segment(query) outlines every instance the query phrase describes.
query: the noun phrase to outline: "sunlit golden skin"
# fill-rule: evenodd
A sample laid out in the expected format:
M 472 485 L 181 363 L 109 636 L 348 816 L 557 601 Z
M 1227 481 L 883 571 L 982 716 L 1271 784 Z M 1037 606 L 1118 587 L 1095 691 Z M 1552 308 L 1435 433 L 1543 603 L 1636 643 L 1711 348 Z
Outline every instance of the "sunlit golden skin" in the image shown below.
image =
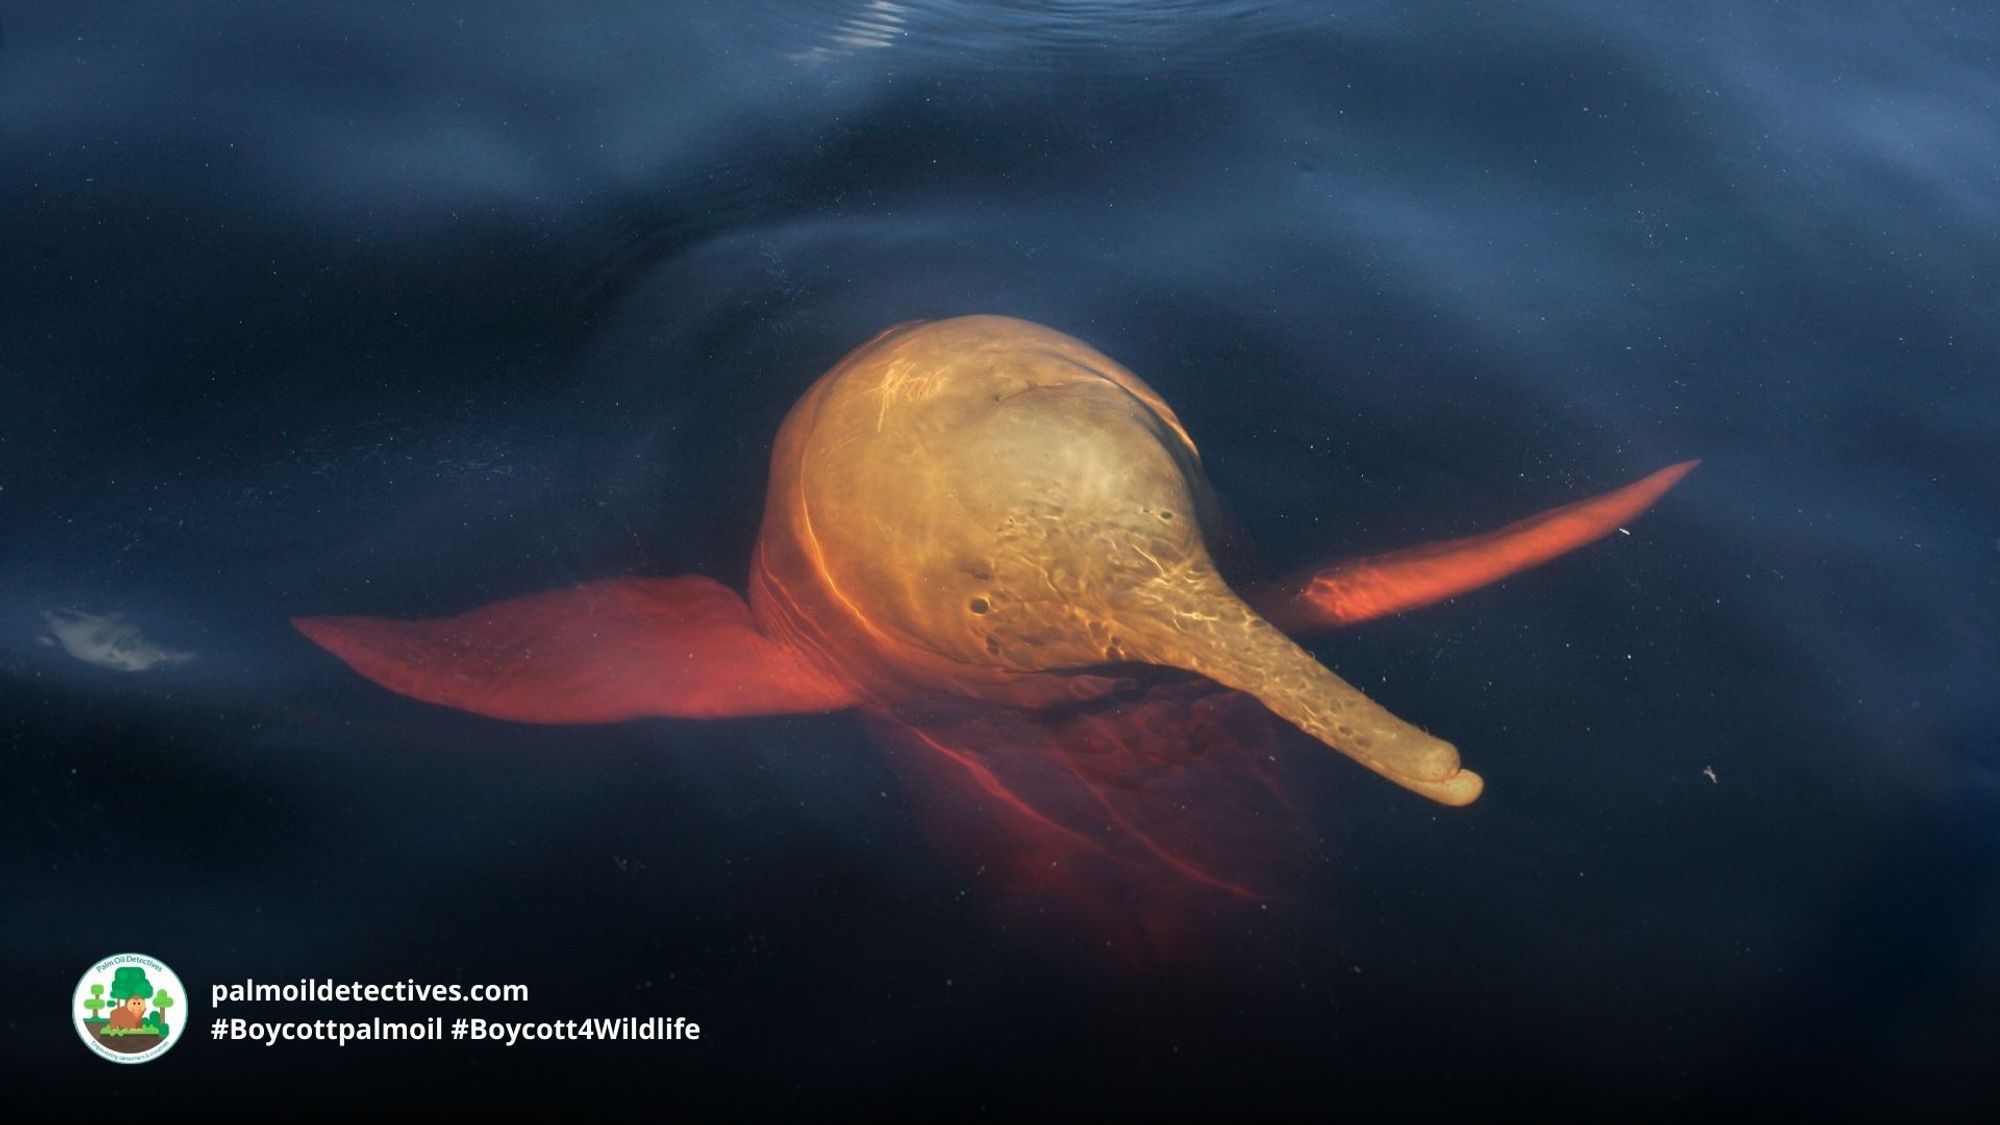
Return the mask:
M 1469 804 L 1482 788 L 1451 746 L 1397 719 L 1320 664 L 1246 605 L 1220 578 L 1203 538 L 1213 506 L 1195 447 L 1171 409 L 1137 377 L 1085 344 L 1050 329 L 1003 317 L 979 316 L 897 326 L 856 350 L 816 383 L 786 417 L 775 444 L 765 519 L 752 569 L 750 604 L 760 629 L 807 654 L 866 698 L 892 703 L 902 694 L 939 690 L 1031 708 L 1093 692 L 1106 682 L 1091 670 L 1137 662 L 1186 669 L 1255 696 L 1286 721 L 1401 785 L 1446 804 Z

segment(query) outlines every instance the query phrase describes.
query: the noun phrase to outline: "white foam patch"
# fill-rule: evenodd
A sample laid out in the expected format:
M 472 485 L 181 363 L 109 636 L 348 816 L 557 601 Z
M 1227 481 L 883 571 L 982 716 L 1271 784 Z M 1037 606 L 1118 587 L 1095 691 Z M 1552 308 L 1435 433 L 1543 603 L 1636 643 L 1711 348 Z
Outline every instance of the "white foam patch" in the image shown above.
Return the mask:
M 138 628 L 118 614 L 98 615 L 71 609 L 49 609 L 42 614 L 49 631 L 40 638 L 42 644 L 58 646 L 77 659 L 96 666 L 124 672 L 144 672 L 157 667 L 182 664 L 195 658 L 195 653 L 170 651 L 144 637 Z

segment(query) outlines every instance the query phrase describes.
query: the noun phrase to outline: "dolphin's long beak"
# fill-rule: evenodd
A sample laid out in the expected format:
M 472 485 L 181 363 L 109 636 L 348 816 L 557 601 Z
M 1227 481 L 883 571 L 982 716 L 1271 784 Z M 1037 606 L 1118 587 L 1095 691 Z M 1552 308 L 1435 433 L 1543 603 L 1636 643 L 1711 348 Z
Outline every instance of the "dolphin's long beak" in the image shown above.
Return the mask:
M 1479 797 L 1484 785 L 1478 774 L 1461 768 L 1456 748 L 1396 717 L 1321 664 L 1243 602 L 1210 569 L 1203 568 L 1163 577 L 1161 585 L 1132 593 L 1134 614 L 1121 607 L 1120 622 L 1128 627 L 1127 651 L 1137 659 L 1194 671 L 1228 687 L 1252 694 L 1273 712 L 1320 741 L 1399 785 L 1445 805 L 1464 806 Z

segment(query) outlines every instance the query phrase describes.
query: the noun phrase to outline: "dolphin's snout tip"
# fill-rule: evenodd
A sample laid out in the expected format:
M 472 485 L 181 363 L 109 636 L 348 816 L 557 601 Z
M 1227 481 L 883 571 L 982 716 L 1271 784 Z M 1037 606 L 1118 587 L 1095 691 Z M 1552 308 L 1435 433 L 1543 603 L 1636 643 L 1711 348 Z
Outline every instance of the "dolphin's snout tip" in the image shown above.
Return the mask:
M 1452 807 L 1463 807 L 1471 804 L 1479 798 L 1484 788 L 1483 777 L 1472 771 L 1462 769 L 1442 781 L 1424 781 L 1400 778 L 1396 779 L 1409 789 L 1440 804 Z

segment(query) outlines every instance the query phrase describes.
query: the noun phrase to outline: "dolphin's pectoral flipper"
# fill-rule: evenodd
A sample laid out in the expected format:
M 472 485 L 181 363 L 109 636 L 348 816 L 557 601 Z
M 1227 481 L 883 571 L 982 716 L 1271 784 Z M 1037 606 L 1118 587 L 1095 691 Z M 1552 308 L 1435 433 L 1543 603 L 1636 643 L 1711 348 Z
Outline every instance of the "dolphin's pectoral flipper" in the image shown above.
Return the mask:
M 1414 609 L 1494 583 L 1604 537 L 1645 511 L 1700 463 L 1691 459 L 1665 468 L 1619 489 L 1534 515 L 1487 533 L 1344 561 L 1298 574 L 1249 593 L 1246 598 L 1265 618 L 1296 637 Z
M 649 716 L 707 718 L 841 710 L 856 703 L 850 689 L 755 627 L 744 599 L 718 582 L 698 576 L 611 579 L 502 601 L 452 617 L 411 621 L 364 617 L 294 618 L 296 628 L 367 678 L 400 694 L 501 719 L 545 723 L 613 722 Z

